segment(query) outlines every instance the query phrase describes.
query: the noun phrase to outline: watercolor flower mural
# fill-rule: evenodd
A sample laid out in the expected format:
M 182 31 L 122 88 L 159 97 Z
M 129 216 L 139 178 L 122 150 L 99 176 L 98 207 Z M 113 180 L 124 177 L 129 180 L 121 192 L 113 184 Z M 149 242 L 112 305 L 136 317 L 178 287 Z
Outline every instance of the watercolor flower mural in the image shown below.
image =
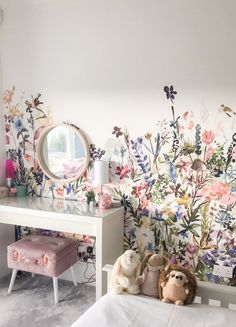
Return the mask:
M 31 99 L 24 102 L 23 96 L 20 97 L 20 101 L 14 104 L 15 86 L 11 90 L 7 90 L 4 95 L 5 115 L 6 149 L 14 154 L 15 170 L 15 183 L 19 185 L 28 184 L 30 194 L 40 196 L 42 189 L 42 181 L 43 177 L 37 161 L 35 149 L 37 140 L 43 130 L 44 126 L 40 126 L 37 130 L 36 123 L 40 124 L 42 119 L 48 116 L 40 106 L 43 104 L 40 100 L 41 95 L 39 94 L 35 97 L 31 97 Z
M 148 251 L 164 253 L 172 263 L 179 263 L 194 270 L 199 278 L 220 283 L 230 283 L 229 279 L 224 279 L 214 275 L 213 270 L 215 263 L 234 267 L 236 262 L 236 133 L 227 136 L 227 140 L 221 137 L 220 132 L 223 128 L 223 122 L 211 128 L 206 123 L 208 115 L 205 113 L 205 122 L 199 121 L 190 110 L 177 114 L 175 103 L 178 94 L 173 86 L 164 86 L 164 93 L 170 105 L 171 120 L 156 121 L 154 131 L 148 131 L 143 135 L 131 138 L 128 130 L 118 126 L 112 129 L 113 145 L 107 152 L 94 144 L 90 144 L 90 153 L 91 161 L 107 156 L 111 163 L 110 174 L 112 182 L 109 190 L 115 200 L 119 200 L 124 207 L 124 247 L 136 250 L 142 256 Z M 15 88 L 6 91 L 4 95 L 5 110 L 6 146 L 7 150 L 15 150 L 15 162 L 19 165 L 19 157 L 27 172 L 30 195 L 63 198 L 74 198 L 83 195 L 89 185 L 88 178 L 91 164 L 88 171 L 75 182 L 67 185 L 59 186 L 44 175 L 38 165 L 35 150 L 37 141 L 44 128 L 51 122 L 50 114 L 45 110 L 39 94 L 23 102 L 23 96 L 18 103 L 14 102 Z M 229 116 L 222 113 L 221 119 L 234 119 L 233 115 Z
M 115 126 L 113 132 L 116 138 L 123 139 L 123 145 L 126 149 L 126 163 L 123 157 L 122 168 L 126 167 L 126 184 L 112 189 L 113 197 L 121 200 L 125 208 L 125 247 L 137 250 L 142 255 L 149 250 L 165 253 L 169 258 L 171 262 L 177 262 L 194 270 L 198 277 L 219 282 L 229 282 L 213 275 L 213 265 L 219 263 L 216 259 L 216 253 L 224 253 L 228 256 L 227 265 L 235 264 L 232 247 L 229 242 L 236 238 L 236 219 L 234 210 L 236 201 L 235 183 L 236 176 L 231 172 L 235 172 L 235 155 L 236 135 L 229 136 L 228 142 L 221 143 L 219 132 L 207 128 L 195 120 L 192 112 L 186 112 L 181 115 L 176 115 L 174 105 L 177 94 L 173 86 L 165 86 L 164 91 L 170 103 L 172 118 L 169 124 L 165 121 L 157 122 L 157 130 L 138 137 L 127 144 L 128 131 L 123 131 L 121 127 Z M 130 168 L 129 162 L 133 162 Z

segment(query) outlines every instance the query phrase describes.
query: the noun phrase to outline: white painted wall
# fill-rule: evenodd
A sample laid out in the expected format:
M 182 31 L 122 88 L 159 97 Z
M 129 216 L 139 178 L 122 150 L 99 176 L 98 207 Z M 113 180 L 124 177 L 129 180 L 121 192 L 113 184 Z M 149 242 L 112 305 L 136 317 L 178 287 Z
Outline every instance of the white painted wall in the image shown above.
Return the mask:
M 180 93 L 175 107 L 181 111 L 186 110 L 199 111 L 206 108 L 215 116 L 221 103 L 236 108 L 235 88 L 236 84 L 236 21 L 235 17 L 236 7 L 236 0 L 77 0 L 0 0 L 0 4 L 4 11 L 4 24 L 0 27 L 3 87 L 8 88 L 14 84 L 19 92 L 25 91 L 27 95 L 41 92 L 45 104 L 50 105 L 56 121 L 70 120 L 79 125 L 96 145 L 103 146 L 111 135 L 112 127 L 116 125 L 128 127 L 132 135 L 140 135 L 155 127 L 155 122 L 162 117 L 170 118 L 169 106 L 166 101 L 163 92 L 163 86 L 173 83 Z
M 0 278 L 10 273 L 10 271 L 7 267 L 7 245 L 8 245 L 14 241 L 15 237 L 14 226 L 0 224 Z M 1 96 L 0 102 L 0 186 L 5 185 L 5 139 L 4 126 L 3 103 L 2 98 Z M 1 55 L 0 57 L 0 92 L 2 96 L 3 93 L 2 69 Z M 0 18 L 0 29 L 1 27 L 1 16 Z M 1 50 L 1 46 L 0 44 L 0 48 Z

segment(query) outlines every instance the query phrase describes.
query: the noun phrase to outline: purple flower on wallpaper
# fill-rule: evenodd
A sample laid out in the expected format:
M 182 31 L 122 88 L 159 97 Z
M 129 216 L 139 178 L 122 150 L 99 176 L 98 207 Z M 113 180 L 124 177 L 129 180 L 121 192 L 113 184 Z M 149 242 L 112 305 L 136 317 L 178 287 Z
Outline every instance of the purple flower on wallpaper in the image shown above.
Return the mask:
M 114 129 L 113 130 L 112 134 L 115 134 L 116 137 L 118 138 L 118 137 L 123 135 L 123 132 L 120 130 L 122 129 L 116 126 L 112 128 Z
M 230 260 L 232 264 L 232 265 L 236 265 L 236 258 L 231 258 L 231 260 Z
M 169 261 L 171 265 L 172 264 L 178 264 L 178 261 L 175 256 L 172 256 Z
M 169 86 L 171 87 L 166 86 L 164 87 L 164 91 L 166 94 L 167 99 L 170 99 L 173 103 L 174 98 L 175 100 L 175 95 L 177 95 L 177 91 L 175 91 L 173 85 Z
M 129 229 L 128 232 L 129 238 L 131 238 L 135 237 L 136 229 L 137 228 L 133 227 Z
M 209 282 L 212 278 L 214 281 L 214 283 L 219 284 L 221 280 L 221 277 L 217 275 L 214 275 L 210 272 L 206 272 L 205 275 L 207 278 Z
M 189 231 L 183 230 L 180 232 L 180 235 L 183 237 L 181 238 L 185 238 L 184 239 L 189 237 L 188 232 Z
M 141 146 L 142 142 L 142 138 L 139 138 L 135 141 L 131 141 L 132 148 L 134 152 L 134 153 L 137 163 L 141 169 L 141 171 L 144 181 L 149 185 L 147 186 L 152 187 L 154 184 L 156 180 L 152 178 L 151 166 L 150 165 L 149 159 L 147 155 L 143 153 L 143 150 Z
M 149 216 L 149 211 L 146 207 L 142 209 L 141 212 L 142 216 L 147 217 Z
M 158 221 L 164 221 L 164 219 L 163 212 L 159 211 L 157 210 L 159 209 L 155 209 L 154 214 L 155 215 L 152 214 L 151 218 Z
M 207 265 L 209 266 L 213 266 L 216 262 L 214 258 L 209 252 L 205 252 L 202 257 L 202 261 Z
M 211 251 L 211 253 L 214 257 L 218 257 L 219 255 L 219 251 L 216 249 L 215 249 Z
M 229 252 L 231 256 L 236 257 L 236 246 L 233 246 L 232 249 L 231 248 Z
M 66 194 L 68 195 L 72 193 L 73 191 L 74 193 L 74 185 L 71 183 L 70 183 L 65 186 L 66 190 Z
M 56 186 L 56 183 L 54 182 L 53 181 L 49 187 L 49 189 L 53 192 Z
M 181 220 L 183 217 L 184 215 L 185 217 L 185 212 L 183 212 L 183 208 L 182 205 L 177 205 L 174 207 L 176 218 L 177 220 Z
M 231 267 L 232 265 L 233 264 L 229 261 L 225 261 L 223 264 L 223 266 L 227 267 Z
M 228 257 L 229 256 L 224 255 L 220 255 L 219 260 L 222 261 L 226 261 Z
M 153 243 L 149 242 L 148 241 L 147 250 L 148 252 L 155 253 L 155 245 Z

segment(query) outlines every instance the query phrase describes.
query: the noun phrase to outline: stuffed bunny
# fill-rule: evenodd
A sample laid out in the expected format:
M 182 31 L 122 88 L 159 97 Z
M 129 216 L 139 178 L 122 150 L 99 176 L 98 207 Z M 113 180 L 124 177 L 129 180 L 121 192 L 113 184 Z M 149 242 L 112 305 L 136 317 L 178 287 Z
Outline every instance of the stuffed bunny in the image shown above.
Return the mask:
M 137 283 L 137 279 L 140 273 L 141 263 L 138 255 L 135 251 L 131 250 L 127 250 L 117 259 L 114 265 L 112 273 L 111 288 L 111 292 L 114 294 L 120 294 L 124 291 L 133 294 L 137 294 L 140 292 L 139 287 Z
M 141 275 L 138 279 L 138 283 L 142 285 L 140 287 L 142 294 L 153 297 L 157 297 L 158 299 L 158 282 L 161 270 L 162 271 L 163 270 L 166 263 L 166 258 L 158 254 L 147 253 L 142 263 L 141 268 Z

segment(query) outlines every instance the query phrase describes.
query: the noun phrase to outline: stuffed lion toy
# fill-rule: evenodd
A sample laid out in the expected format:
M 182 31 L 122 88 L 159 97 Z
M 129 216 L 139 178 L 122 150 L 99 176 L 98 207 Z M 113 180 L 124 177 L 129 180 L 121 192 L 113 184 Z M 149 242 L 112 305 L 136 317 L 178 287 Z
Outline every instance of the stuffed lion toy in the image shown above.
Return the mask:
M 137 283 L 137 279 L 140 273 L 141 263 L 138 255 L 135 251 L 131 250 L 127 250 L 117 259 L 114 265 L 112 273 L 111 286 L 111 292 L 114 294 L 120 294 L 125 291 L 131 294 L 137 294 L 140 292 L 139 287 Z
M 161 273 L 159 281 L 159 295 L 160 299 L 164 302 L 170 303 L 174 303 L 178 305 L 188 304 L 192 303 L 195 297 L 197 288 L 197 284 L 195 276 L 190 271 L 190 270 L 178 265 L 170 265 Z

